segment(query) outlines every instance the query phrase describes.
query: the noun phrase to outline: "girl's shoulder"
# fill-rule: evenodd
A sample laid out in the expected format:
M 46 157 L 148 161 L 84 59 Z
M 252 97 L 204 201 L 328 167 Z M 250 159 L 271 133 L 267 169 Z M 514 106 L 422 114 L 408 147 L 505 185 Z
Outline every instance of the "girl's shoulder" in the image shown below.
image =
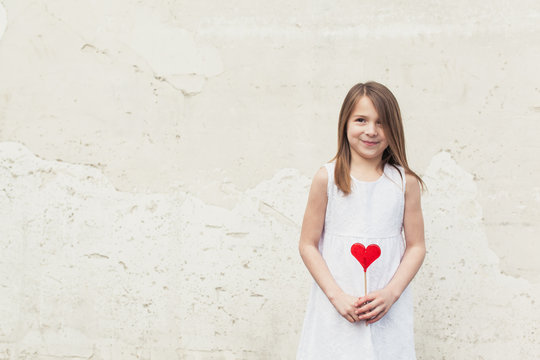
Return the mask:
M 321 166 L 316 172 L 313 177 L 312 182 L 311 191 L 314 191 L 315 196 L 318 197 L 324 196 L 328 196 L 328 189 L 330 182 L 330 172 L 325 166 Z
M 336 163 L 335 160 L 323 164 L 325 165 L 323 166 L 327 169 L 328 173 L 329 182 L 333 182 L 334 181 L 335 167 Z
M 328 167 L 334 167 L 336 162 L 336 160 L 332 160 L 332 161 L 327 162 L 324 164 L 323 165 L 323 166 Z
M 391 167 L 395 166 L 398 170 L 394 168 L 394 172 L 399 175 L 393 177 L 401 181 L 401 185 L 402 191 L 405 192 L 409 191 L 410 192 L 416 192 L 416 190 L 419 186 L 418 180 L 414 173 L 400 165 L 396 164 Z
M 333 164 L 329 163 L 325 163 L 318 168 L 313 178 L 313 182 L 316 182 L 320 184 L 324 183 L 325 187 L 327 185 L 330 180 L 333 176 Z
M 315 186 L 322 189 L 322 188 L 326 189 L 326 193 L 328 197 L 333 183 L 334 175 L 334 169 L 335 161 L 331 161 L 333 162 L 328 162 L 321 165 L 315 174 L 313 178 L 313 182 Z
M 326 172 L 329 179 L 332 179 L 333 177 L 335 165 L 335 160 L 322 164 L 324 165 L 321 165 L 320 169 L 326 169 Z
M 313 178 L 314 181 L 323 182 L 327 182 L 330 175 L 330 172 L 328 167 L 324 164 L 318 168 Z

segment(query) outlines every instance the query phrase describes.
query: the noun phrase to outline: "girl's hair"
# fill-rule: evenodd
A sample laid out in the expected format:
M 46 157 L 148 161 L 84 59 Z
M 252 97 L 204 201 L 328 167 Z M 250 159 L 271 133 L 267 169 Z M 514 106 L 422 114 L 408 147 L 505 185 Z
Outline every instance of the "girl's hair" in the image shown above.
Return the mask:
M 401 115 L 398 103 L 391 91 L 383 85 L 374 81 L 370 81 L 365 83 L 359 83 L 353 86 L 347 94 L 342 105 L 339 116 L 338 131 L 338 148 L 337 153 L 331 160 L 336 160 L 334 175 L 335 182 L 339 189 L 347 195 L 351 192 L 351 185 L 350 166 L 351 158 L 350 147 L 347 135 L 347 130 L 348 120 L 356 104 L 361 97 L 366 96 L 372 101 L 375 108 L 382 123 L 384 133 L 389 145 L 382 154 L 381 165 L 383 169 L 386 164 L 390 164 L 397 169 L 397 165 L 401 165 L 405 170 L 416 178 L 420 183 L 423 191 L 426 186 L 422 179 L 414 172 L 409 168 L 406 157 L 404 133 Z

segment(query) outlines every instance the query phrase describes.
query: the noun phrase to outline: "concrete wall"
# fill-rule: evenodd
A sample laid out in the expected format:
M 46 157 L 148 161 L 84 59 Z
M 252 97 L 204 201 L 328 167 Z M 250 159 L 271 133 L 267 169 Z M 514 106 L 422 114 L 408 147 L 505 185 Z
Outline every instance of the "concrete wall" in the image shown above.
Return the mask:
M 539 135 L 540 127 L 540 5 L 537 1 L 472 3 L 468 1 L 437 3 L 422 0 L 409 2 L 303 1 L 281 2 L 93 1 L 0 0 L 0 359 L 294 359 L 312 279 L 300 259 L 297 244 L 311 176 L 335 154 L 338 109 L 348 89 L 359 81 L 376 80 L 388 86 L 399 100 L 404 117 L 409 163 L 425 179 L 430 191 L 422 196 L 428 252 L 423 268 L 414 280 L 416 343 L 418 359 L 540 359 L 539 326 L 540 265 L 537 260 L 540 207 Z

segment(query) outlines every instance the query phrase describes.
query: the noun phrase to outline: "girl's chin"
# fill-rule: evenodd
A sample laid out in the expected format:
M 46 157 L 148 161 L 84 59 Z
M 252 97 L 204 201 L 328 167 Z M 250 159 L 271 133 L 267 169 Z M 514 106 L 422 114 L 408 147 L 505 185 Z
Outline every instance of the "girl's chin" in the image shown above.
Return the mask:
M 360 151 L 356 150 L 355 153 L 360 156 L 364 158 L 368 158 L 370 159 L 380 157 L 382 157 L 382 151 L 364 151 L 366 150 Z

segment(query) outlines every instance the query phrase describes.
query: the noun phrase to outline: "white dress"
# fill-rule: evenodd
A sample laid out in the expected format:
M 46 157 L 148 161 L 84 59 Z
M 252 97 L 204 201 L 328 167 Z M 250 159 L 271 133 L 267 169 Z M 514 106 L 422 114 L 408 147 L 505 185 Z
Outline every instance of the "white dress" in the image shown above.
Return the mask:
M 360 181 L 351 176 L 351 193 L 347 196 L 334 184 L 334 171 L 335 161 L 324 165 L 328 173 L 327 193 L 328 197 L 324 227 L 319 243 L 319 249 L 337 283 L 347 294 L 357 297 L 364 295 L 364 277 L 362 265 L 351 255 L 350 248 L 355 243 L 361 243 L 366 247 L 370 244 L 377 244 L 381 250 L 381 256 L 371 264 L 367 270 L 367 293 L 383 288 L 393 276 L 402 258 L 405 248 L 405 242 L 402 234 L 403 228 L 405 178 L 404 168 L 398 165 L 399 171 L 390 164 L 386 164 L 383 175 L 377 180 L 372 182 Z M 313 281 L 297 353 L 297 360 L 416 360 L 414 344 L 412 293 L 408 286 L 384 317 L 367 327 L 365 321 L 351 323 L 340 315 L 314 280 Z

